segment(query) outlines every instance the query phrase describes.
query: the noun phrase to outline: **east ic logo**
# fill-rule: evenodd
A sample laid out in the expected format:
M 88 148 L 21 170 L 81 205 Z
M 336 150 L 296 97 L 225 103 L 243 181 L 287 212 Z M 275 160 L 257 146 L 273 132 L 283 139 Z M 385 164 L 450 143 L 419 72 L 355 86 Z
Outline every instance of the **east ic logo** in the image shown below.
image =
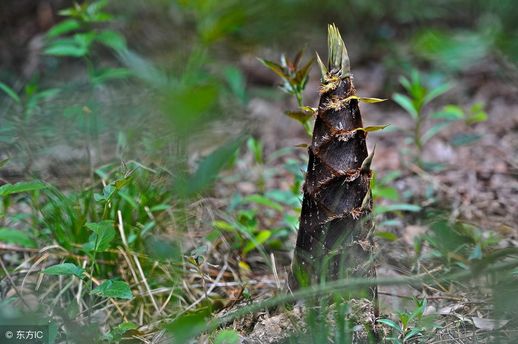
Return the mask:
M 15 326 L 7 328 L 3 332 L 0 328 L 0 344 L 24 344 L 28 343 L 33 344 L 47 344 L 48 340 L 47 329 L 40 326 L 30 326 L 29 328 L 20 326 Z

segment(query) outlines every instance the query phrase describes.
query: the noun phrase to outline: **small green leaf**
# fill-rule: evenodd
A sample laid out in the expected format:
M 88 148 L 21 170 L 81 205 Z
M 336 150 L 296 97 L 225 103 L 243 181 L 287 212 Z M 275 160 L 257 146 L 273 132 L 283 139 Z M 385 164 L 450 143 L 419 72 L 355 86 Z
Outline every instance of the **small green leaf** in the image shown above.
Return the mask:
M 0 196 L 4 197 L 15 193 L 28 192 L 35 191 L 47 188 L 47 185 L 40 181 L 36 180 L 29 182 L 19 182 L 15 184 L 6 184 L 0 187 Z
M 139 327 L 134 323 L 130 322 L 125 322 L 120 324 L 111 330 L 105 337 L 105 339 L 112 342 L 121 340 L 125 333 L 131 330 L 135 330 Z
M 244 199 L 245 202 L 255 203 L 261 205 L 263 205 L 269 207 L 278 211 L 283 211 L 284 208 L 278 203 L 264 196 L 258 194 L 254 194 L 246 197 Z
M 131 290 L 129 286 L 126 282 L 122 281 L 114 280 L 107 280 L 92 290 L 90 294 L 97 295 L 103 297 L 116 298 L 132 300 L 133 296 Z
M 189 343 L 192 338 L 198 335 L 205 329 L 207 323 L 207 319 L 211 316 L 208 312 L 209 307 L 204 307 L 199 311 L 195 313 L 191 313 L 185 314 L 179 317 L 175 318 L 175 320 L 164 326 L 166 328 L 173 338 L 172 343 L 182 343 L 184 344 Z
M 226 67 L 223 72 L 228 85 L 231 91 L 239 100 L 242 105 L 245 105 L 247 101 L 246 84 L 246 80 L 241 70 L 237 68 L 233 67 Z
M 167 210 L 171 208 L 171 205 L 165 204 L 158 204 L 150 208 L 151 213 L 152 212 L 156 212 L 163 211 Z
M 346 97 L 344 101 L 349 101 L 353 99 L 357 100 L 364 103 L 377 103 L 382 102 L 388 100 L 386 99 L 377 98 L 363 97 L 353 95 L 353 96 Z
M 236 231 L 235 227 L 231 224 L 225 221 L 220 220 L 216 220 L 212 222 L 213 227 L 214 227 L 221 230 L 229 232 L 234 232 Z
M 412 90 L 412 86 L 410 82 L 406 77 L 402 76 L 400 76 L 399 79 L 400 84 L 405 88 L 406 91 L 410 93 Z
M 93 250 L 97 252 L 102 252 L 107 250 L 110 246 L 111 241 L 115 238 L 115 231 L 113 227 L 113 223 L 110 219 L 96 223 L 87 223 L 86 227 L 94 233 L 90 237 L 88 245 L 85 248 L 88 250 Z
M 459 106 L 450 104 L 451 105 L 444 106 L 442 110 L 432 115 L 431 118 L 438 119 L 445 119 L 450 121 L 457 120 L 464 118 L 464 111 Z
M 446 121 L 447 122 L 440 122 L 434 125 L 423 134 L 421 138 L 421 142 L 424 144 L 425 143 L 444 129 L 450 125 L 450 122 Z
M 398 104 L 410 114 L 410 115 L 413 119 L 417 119 L 418 117 L 418 112 L 414 105 L 410 99 L 410 98 L 402 94 L 396 93 L 393 96 L 393 100 Z
M 399 319 L 401 323 L 403 328 L 407 328 L 408 323 L 410 319 L 410 314 L 409 314 L 406 312 L 400 312 L 399 315 Z
M 468 115 L 466 119 L 466 123 L 470 125 L 473 124 L 486 121 L 488 119 L 488 115 L 484 110 L 484 104 L 479 102 L 478 102 L 474 104 L 473 104 Z
M 302 106 L 299 108 L 305 112 L 308 112 L 314 115 L 315 114 L 317 113 L 318 109 L 313 107 L 307 106 Z
M 76 43 L 71 42 L 69 43 L 65 43 L 55 44 L 44 50 L 44 53 L 48 55 L 57 56 L 80 57 L 85 56 L 88 52 L 87 47 L 77 45 Z
M 459 132 L 461 133 L 454 134 L 452 138 L 450 139 L 450 143 L 454 146 L 459 146 L 468 145 L 473 143 L 476 142 L 482 138 L 482 136 L 478 134 L 472 133 L 465 133 Z
M 423 105 L 425 105 L 430 102 L 434 99 L 445 93 L 452 88 L 450 84 L 443 84 L 433 89 L 425 95 L 424 99 L 423 100 Z
M 261 245 L 265 242 L 270 238 L 272 234 L 271 231 L 267 230 L 262 230 L 255 236 L 254 240 L 249 241 L 245 247 L 243 249 L 243 254 L 247 255 L 247 253 Z
M 285 114 L 289 117 L 298 121 L 302 123 L 306 122 L 312 118 L 315 112 L 311 111 L 307 111 L 303 109 L 296 111 L 286 111 Z
M 314 60 L 312 59 L 310 59 L 301 69 L 297 71 L 294 80 L 293 78 L 294 83 L 298 85 L 302 84 L 307 77 L 308 74 L 311 69 L 312 64 Z
M 54 275 L 69 276 L 73 275 L 78 277 L 81 278 L 84 272 L 84 269 L 74 264 L 70 263 L 61 263 L 63 264 L 59 264 L 51 266 L 43 270 L 43 273 L 49 275 Z
M 359 97 L 358 101 L 365 103 L 377 103 L 386 101 L 387 99 L 376 98 L 368 97 Z
M 4 83 L 0 82 L 0 90 L 4 91 L 9 97 L 15 101 L 15 102 L 20 103 L 20 99 L 19 97 L 13 89 L 8 86 Z
M 214 344 L 239 344 L 240 342 L 240 337 L 238 333 L 236 331 L 232 330 L 223 330 L 219 332 L 214 341 Z
M 375 185 L 372 189 L 373 197 L 376 198 L 382 198 L 395 201 L 399 199 L 399 194 L 396 188 L 392 187 L 388 187 Z
M 421 334 L 422 330 L 419 328 L 412 328 L 405 336 L 403 340 L 404 341 L 406 341 L 416 336 L 417 335 Z
M 288 76 L 285 72 L 283 67 L 271 61 L 259 58 L 257 59 L 265 66 L 271 70 L 280 77 L 284 80 L 288 80 Z
M 5 242 L 26 247 L 34 248 L 36 245 L 35 241 L 25 232 L 21 230 L 15 229 L 4 228 L 0 228 L 0 242 Z
M 97 35 L 97 33 L 93 31 L 91 31 L 87 32 L 77 33 L 72 36 L 72 41 L 78 45 L 86 50 L 88 50 L 90 46 L 95 39 Z
M 107 81 L 111 80 L 115 80 L 124 79 L 130 76 L 131 72 L 126 68 L 107 68 L 105 69 L 101 69 L 96 71 L 94 75 L 92 77 L 92 81 L 97 84 L 101 84 Z
M 388 124 L 386 125 L 369 126 L 362 128 L 356 128 L 355 131 L 373 132 L 376 131 L 382 130 L 389 126 Z
M 264 163 L 263 151 L 264 149 L 262 142 L 260 140 L 253 138 L 255 137 L 250 137 L 247 141 L 247 147 L 249 151 L 253 154 L 254 159 L 256 163 L 260 164 Z
M 241 136 L 229 142 L 224 144 L 202 159 L 195 173 L 188 178 L 187 182 L 184 180 L 179 180 L 176 185 L 180 194 L 184 196 L 194 195 L 203 191 L 213 183 L 220 172 L 231 159 L 242 144 L 245 138 L 244 136 Z
M 131 175 L 130 175 L 123 178 L 119 179 L 114 182 L 115 189 L 118 190 L 122 189 L 124 186 L 128 185 L 131 180 Z
M 81 27 L 79 22 L 77 20 L 73 19 L 67 19 L 55 25 L 47 32 L 47 36 L 51 38 L 57 37 L 58 36 L 78 29 Z
M 295 69 L 296 69 L 298 65 L 301 60 L 305 50 L 305 48 L 301 48 L 296 54 L 291 64 L 294 70 Z
M 95 36 L 95 40 L 115 50 L 116 51 L 121 51 L 126 49 L 126 41 L 124 37 L 120 34 L 117 32 L 109 30 L 106 30 L 101 32 Z
M 402 333 L 402 330 L 398 324 L 397 324 L 393 321 L 389 319 L 378 319 L 377 322 L 380 323 L 384 324 L 394 329 L 400 333 Z
M 394 241 L 398 239 L 397 235 L 391 232 L 385 231 L 377 231 L 376 233 L 375 231 L 375 236 L 390 241 Z
M 402 211 L 417 212 L 421 210 L 422 209 L 420 206 L 411 204 L 391 204 L 393 205 L 381 206 L 381 205 L 376 207 L 375 209 L 377 214 L 388 213 L 386 212 Z

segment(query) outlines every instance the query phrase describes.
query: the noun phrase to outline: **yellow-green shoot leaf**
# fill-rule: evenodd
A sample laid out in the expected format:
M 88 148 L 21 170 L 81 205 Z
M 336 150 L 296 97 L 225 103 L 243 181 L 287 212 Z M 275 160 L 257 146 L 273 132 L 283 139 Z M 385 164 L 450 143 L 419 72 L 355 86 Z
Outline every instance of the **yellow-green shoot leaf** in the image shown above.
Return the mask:
M 347 101 L 354 99 L 364 103 L 377 103 L 382 102 L 388 100 L 386 99 L 377 98 L 367 97 L 361 97 L 353 95 L 354 96 L 350 96 L 345 99 Z
M 387 123 L 387 125 L 383 125 L 369 126 L 361 128 L 357 128 L 354 130 L 368 132 L 372 132 L 382 130 L 390 125 L 388 125 Z
M 368 97 L 359 97 L 359 101 L 363 102 L 364 103 L 377 103 L 386 101 L 387 99 L 378 98 Z
M 231 232 L 235 232 L 236 230 L 234 226 L 233 226 L 229 223 L 225 221 L 220 220 L 216 220 L 211 224 L 216 228 L 224 231 Z
M 313 107 L 307 106 L 301 106 L 300 108 L 302 111 L 310 113 L 315 114 L 317 113 L 318 109 Z
M 314 113 L 302 111 L 286 111 L 285 113 L 287 116 L 300 122 L 303 123 L 307 121 L 312 118 L 313 114 Z
M 243 254 L 246 254 L 245 255 L 252 250 L 265 243 L 271 236 L 271 231 L 267 230 L 262 230 L 264 231 L 260 231 L 255 237 L 254 240 L 249 241 L 245 247 L 243 249 Z

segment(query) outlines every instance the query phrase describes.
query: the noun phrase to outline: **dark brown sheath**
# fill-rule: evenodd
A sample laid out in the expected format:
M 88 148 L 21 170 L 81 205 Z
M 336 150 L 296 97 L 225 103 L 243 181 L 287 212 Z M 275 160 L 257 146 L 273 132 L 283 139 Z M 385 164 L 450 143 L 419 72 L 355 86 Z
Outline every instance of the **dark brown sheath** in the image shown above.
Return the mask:
M 304 194 L 297 241 L 292 264 L 292 274 L 290 278 L 290 288 L 296 288 L 325 280 L 333 280 L 350 277 L 375 277 L 375 269 L 372 260 L 373 243 L 371 237 L 373 226 L 370 216 L 372 206 L 370 184 L 371 176 L 370 163 L 373 156 L 368 154 L 366 143 L 366 131 L 364 130 L 357 100 L 354 96 L 355 92 L 350 71 L 347 51 L 338 31 L 334 25 L 329 27 L 329 57 L 327 67 L 318 59 L 322 73 L 321 95 L 309 153 L 309 161 L 303 190 Z M 365 297 L 376 297 L 374 288 Z

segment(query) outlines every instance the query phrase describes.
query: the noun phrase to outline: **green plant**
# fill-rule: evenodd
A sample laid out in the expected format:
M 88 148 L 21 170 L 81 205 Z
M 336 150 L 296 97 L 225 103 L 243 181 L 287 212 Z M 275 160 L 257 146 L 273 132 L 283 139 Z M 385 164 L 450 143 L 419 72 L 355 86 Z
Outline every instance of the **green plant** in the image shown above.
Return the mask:
M 393 185 L 395 180 L 402 176 L 402 172 L 398 170 L 393 170 L 385 174 L 382 178 L 378 178 L 375 172 L 371 179 L 372 198 L 374 202 L 373 213 L 376 217 L 378 228 L 383 230 L 377 230 L 374 234 L 378 237 L 390 241 L 395 241 L 399 237 L 394 233 L 385 228 L 401 226 L 402 222 L 402 212 L 411 212 L 416 213 L 422 210 L 421 206 L 404 202 L 405 200 Z
M 441 214 L 434 213 L 429 215 L 435 219 L 429 224 L 430 228 L 422 237 L 419 246 L 426 244 L 431 248 L 431 252 L 426 256 L 420 258 L 423 260 L 436 260 L 450 269 L 460 269 L 464 270 L 468 269 L 479 268 L 491 262 L 513 254 L 511 250 L 498 250 L 497 245 L 500 240 L 498 236 L 494 233 L 489 231 L 485 231 L 471 224 L 458 221 L 452 223 L 442 218 Z
M 47 46 L 44 53 L 51 56 L 82 58 L 85 62 L 91 80 L 93 84 L 101 84 L 107 80 L 114 79 L 124 78 L 128 76 L 128 70 L 124 68 L 112 68 L 96 69 L 93 52 L 95 44 L 101 44 L 114 50 L 119 52 L 126 49 L 126 42 L 123 36 L 112 30 L 105 28 L 100 28 L 100 25 L 114 20 L 113 16 L 103 10 L 108 4 L 108 0 L 100 0 L 91 2 L 86 1 L 80 5 L 76 3 L 74 6 L 60 11 L 59 14 L 68 18 L 51 28 L 47 33 Z
M 24 160 L 24 172 L 29 171 L 35 159 L 34 152 L 44 144 L 46 132 L 36 125 L 49 121 L 44 119 L 48 112 L 45 108 L 47 104 L 58 96 L 61 91 L 59 88 L 50 88 L 42 90 L 35 79 L 23 87 L 21 91 L 17 92 L 4 83 L 0 82 L 0 90 L 8 96 L 8 102 L 1 114 L 2 118 L 2 127 L 0 130 L 0 146 L 7 152 L 16 151 L 18 154 L 18 158 Z
M 414 122 L 413 132 L 411 135 L 413 142 L 417 150 L 418 158 L 420 157 L 425 143 L 423 136 L 423 126 L 427 117 L 423 110 L 424 107 L 434 99 L 448 91 L 452 87 L 448 84 L 443 84 L 430 89 L 423 85 L 420 74 L 417 70 L 413 70 L 411 76 L 410 80 L 404 77 L 399 78 L 401 84 L 407 92 L 408 96 L 396 92 L 393 96 L 393 100 L 401 106 L 411 117 Z
M 303 92 L 306 86 L 313 61 L 313 58 L 299 67 L 304 51 L 300 50 L 295 56 L 293 60 L 288 59 L 284 54 L 281 57 L 280 64 L 264 59 L 258 59 L 262 64 L 271 70 L 282 79 L 283 83 L 280 88 L 285 92 L 294 96 L 297 102 L 298 110 L 285 112 L 286 115 L 300 122 L 310 137 L 312 133 L 311 122 L 315 113 L 315 109 L 305 106 L 303 100 Z
M 387 318 L 378 319 L 377 322 L 387 326 L 392 330 L 392 336 L 385 339 L 393 343 L 402 344 L 412 342 L 419 342 L 418 338 L 422 337 L 429 331 L 436 329 L 438 325 L 434 323 L 434 318 L 431 316 L 426 316 L 425 313 L 427 305 L 427 300 L 425 299 L 420 300 L 414 297 L 415 309 L 411 311 L 400 312 L 397 314 L 398 318 L 398 323 L 392 320 Z
M 413 70 L 410 78 L 400 77 L 400 83 L 408 94 L 394 93 L 393 100 L 403 108 L 410 116 L 413 121 L 413 128 L 409 137 L 416 151 L 415 159 L 420 166 L 424 165 L 421 157 L 424 149 L 427 142 L 453 122 L 463 120 L 468 124 L 473 124 L 487 120 L 487 115 L 484 111 L 482 103 L 475 103 L 466 115 L 461 107 L 452 104 L 444 106 L 441 111 L 430 113 L 424 110 L 433 100 L 450 90 L 452 86 L 446 83 L 433 87 L 427 87 L 424 83 L 420 74 L 417 70 Z M 429 120 L 433 120 L 433 124 L 426 128 Z

